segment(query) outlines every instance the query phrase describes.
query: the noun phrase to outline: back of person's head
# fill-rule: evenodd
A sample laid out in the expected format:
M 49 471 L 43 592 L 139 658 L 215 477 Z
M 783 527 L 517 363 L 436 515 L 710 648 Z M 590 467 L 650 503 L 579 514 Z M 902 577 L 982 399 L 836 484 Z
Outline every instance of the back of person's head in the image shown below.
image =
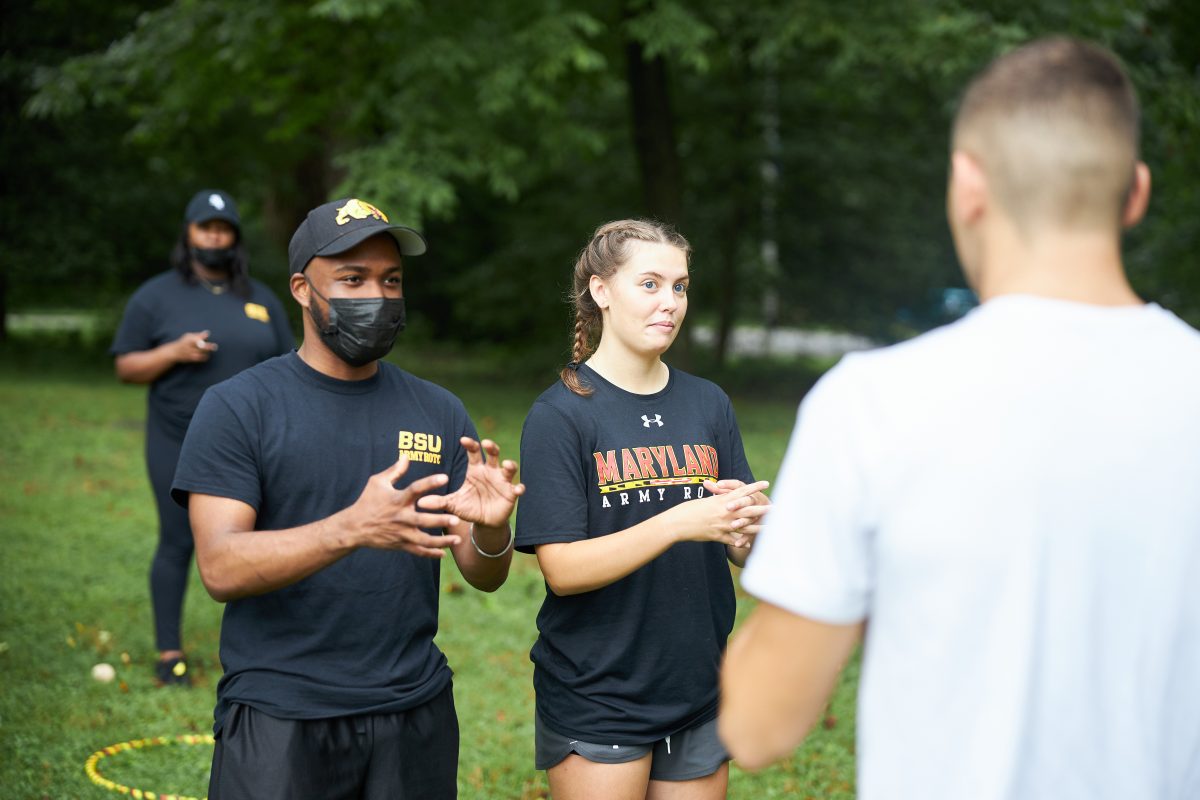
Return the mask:
M 584 396 L 591 395 L 591 389 L 580 382 L 576 369 L 596 348 L 595 336 L 603 329 L 602 314 L 590 292 L 590 283 L 592 275 L 607 281 L 632 257 L 634 248 L 640 242 L 663 244 L 679 248 L 690 261 L 691 247 L 687 240 L 670 226 L 651 220 L 625 219 L 606 223 L 597 228 L 589 242 L 579 254 L 573 272 L 572 302 L 575 314 L 571 364 L 562 370 L 561 378 L 568 388 L 575 393 Z
M 972 81 L 964 94 L 954 123 L 952 147 L 976 159 L 987 177 L 989 193 L 1024 236 L 1049 228 L 1061 230 L 1118 230 L 1138 160 L 1139 136 L 1139 110 L 1135 91 L 1117 59 L 1103 47 L 1070 38 L 1054 37 L 1035 41 L 997 59 Z

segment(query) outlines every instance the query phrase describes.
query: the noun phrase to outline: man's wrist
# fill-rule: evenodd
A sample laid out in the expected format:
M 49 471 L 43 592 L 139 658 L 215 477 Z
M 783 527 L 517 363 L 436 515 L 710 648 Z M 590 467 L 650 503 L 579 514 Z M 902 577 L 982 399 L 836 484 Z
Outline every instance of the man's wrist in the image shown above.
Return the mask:
M 352 535 L 356 528 L 352 515 L 352 508 L 346 508 L 317 522 L 320 538 L 327 550 L 338 555 L 346 555 L 357 547 Z
M 508 523 L 501 526 L 489 526 L 472 522 L 469 537 L 472 545 L 478 554 L 486 558 L 499 558 L 509 553 L 513 546 L 515 538 Z M 500 546 L 498 541 L 503 537 L 504 545 Z

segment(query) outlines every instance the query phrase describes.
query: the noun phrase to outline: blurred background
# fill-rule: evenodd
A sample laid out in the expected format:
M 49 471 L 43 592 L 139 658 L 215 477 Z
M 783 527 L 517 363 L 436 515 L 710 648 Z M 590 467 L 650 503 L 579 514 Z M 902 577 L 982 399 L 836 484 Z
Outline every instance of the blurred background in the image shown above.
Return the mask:
M 1127 259 L 1135 289 L 1196 324 L 1200 310 L 1200 4 L 1192 0 L 1065 0 L 975 3 L 940 0 L 495 0 L 487 4 L 409 0 L 150 0 L 33 0 L 4 7 L 2 62 L 4 185 L 0 221 L 0 332 L 9 337 L 67 329 L 105 343 L 130 291 L 164 268 L 188 198 L 200 188 L 225 187 L 240 203 L 254 273 L 286 299 L 286 242 L 306 210 L 330 198 L 355 194 L 427 234 L 431 250 L 405 272 L 411 326 L 405 340 L 489 345 L 552 365 L 566 360 L 570 314 L 564 298 L 575 253 L 601 221 L 640 214 L 674 222 L 695 246 L 689 339 L 674 356 L 719 370 L 739 354 L 843 349 L 902 338 L 953 318 L 970 307 L 943 218 L 948 127 L 959 90 L 990 57 L 1034 36 L 1057 31 L 1087 37 L 1111 46 L 1129 66 L 1144 105 L 1144 157 L 1154 172 L 1154 197 L 1148 220 L 1127 239 Z M 795 339 L 795 328 L 821 334 Z

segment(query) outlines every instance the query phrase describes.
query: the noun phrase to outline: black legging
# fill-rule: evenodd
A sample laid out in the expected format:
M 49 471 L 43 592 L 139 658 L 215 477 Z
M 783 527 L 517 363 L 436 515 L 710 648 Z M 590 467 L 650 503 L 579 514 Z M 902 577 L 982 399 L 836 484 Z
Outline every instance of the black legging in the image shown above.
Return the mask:
M 186 510 L 176 504 L 170 497 L 170 489 L 183 441 L 151 418 L 148 422 L 146 436 L 146 461 L 159 515 L 159 539 L 150 570 L 150 587 L 155 624 L 156 644 L 158 651 L 181 650 L 181 618 L 194 544 Z

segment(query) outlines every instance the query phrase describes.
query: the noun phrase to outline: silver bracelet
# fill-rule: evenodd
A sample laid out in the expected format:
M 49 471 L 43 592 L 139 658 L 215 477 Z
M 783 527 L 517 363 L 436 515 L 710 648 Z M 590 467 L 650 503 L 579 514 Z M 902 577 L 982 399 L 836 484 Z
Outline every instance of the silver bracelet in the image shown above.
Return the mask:
M 478 554 L 486 558 L 500 558 L 506 555 L 513 548 L 515 537 L 511 529 L 509 529 L 509 539 L 505 547 L 498 553 L 493 554 L 486 552 L 480 548 L 475 538 L 475 525 L 472 523 L 469 536 L 471 543 Z

